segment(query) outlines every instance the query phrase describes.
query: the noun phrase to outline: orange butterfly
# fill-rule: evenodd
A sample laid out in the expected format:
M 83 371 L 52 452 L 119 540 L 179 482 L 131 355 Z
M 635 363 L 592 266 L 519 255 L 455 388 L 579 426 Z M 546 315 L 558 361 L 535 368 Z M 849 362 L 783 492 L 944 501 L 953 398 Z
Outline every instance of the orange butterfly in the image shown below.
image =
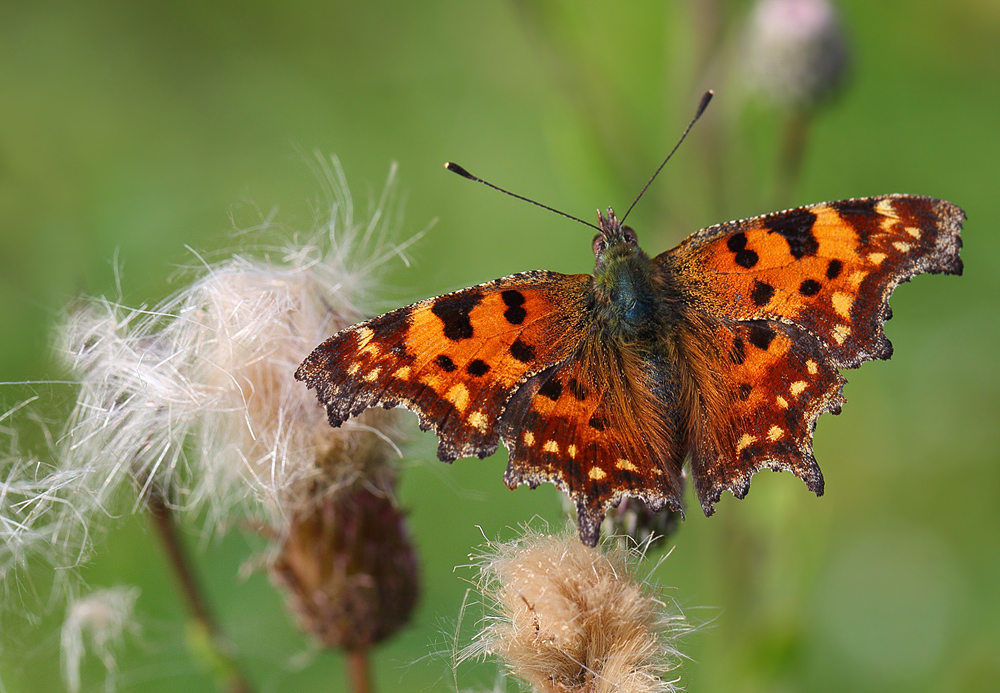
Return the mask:
M 501 440 L 511 453 L 505 479 L 508 486 L 553 482 L 575 501 L 580 537 L 588 545 L 596 544 L 605 513 L 625 496 L 639 497 L 654 509 L 681 510 L 683 462 L 690 456 L 691 477 L 706 516 L 726 489 L 743 499 L 753 474 L 763 468 L 793 471 L 817 496 L 823 493 L 823 477 L 812 453 L 812 431 L 821 412 L 840 413 L 844 378 L 837 370 L 892 356 L 892 348 L 881 327 L 890 314 L 888 299 L 896 285 L 922 272 L 962 274 L 960 229 L 966 214 L 950 202 L 918 196 L 888 195 L 818 204 L 713 226 L 695 233 L 673 249 L 650 259 L 638 246 L 635 233 L 608 210 L 592 243 L 597 262 L 593 276 L 537 271 L 521 273 L 414 304 L 342 330 L 315 349 L 296 372 L 326 407 L 333 427 L 373 406 L 403 406 L 417 413 L 422 429 L 438 433 L 440 460 L 493 455 Z

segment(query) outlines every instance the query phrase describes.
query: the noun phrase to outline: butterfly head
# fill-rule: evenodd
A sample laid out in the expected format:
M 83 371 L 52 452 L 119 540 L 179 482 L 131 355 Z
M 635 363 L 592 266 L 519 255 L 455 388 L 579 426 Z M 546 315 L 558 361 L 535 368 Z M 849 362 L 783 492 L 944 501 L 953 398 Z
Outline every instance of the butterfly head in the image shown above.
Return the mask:
M 656 297 L 649 259 L 639 246 L 635 232 L 617 219 L 613 211 L 609 208 L 606 216 L 598 211 L 599 233 L 594 237 L 593 248 L 596 257 L 594 289 L 594 306 L 601 318 L 600 322 L 616 331 L 630 332 L 647 327 L 656 315 Z
M 616 216 L 612 208 L 608 208 L 606 216 L 598 210 L 598 223 L 599 233 L 593 238 L 593 251 L 596 258 L 598 270 L 617 259 L 643 253 L 639 248 L 636 234 L 631 227 L 623 226 Z

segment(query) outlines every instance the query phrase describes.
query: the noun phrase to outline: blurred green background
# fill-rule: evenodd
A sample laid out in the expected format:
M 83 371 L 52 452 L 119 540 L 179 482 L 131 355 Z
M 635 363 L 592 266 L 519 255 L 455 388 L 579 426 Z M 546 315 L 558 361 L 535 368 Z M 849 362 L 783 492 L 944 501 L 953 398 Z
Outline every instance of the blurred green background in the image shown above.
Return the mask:
M 174 266 L 191 260 L 183 245 L 209 251 L 233 246 L 229 213 L 247 199 L 266 210 L 279 205 L 282 223 L 308 229 L 319 187 L 302 151 L 339 154 L 361 209 L 397 160 L 409 233 L 439 220 L 413 250 L 414 267 L 396 266 L 380 305 L 394 305 L 530 268 L 591 272 L 590 234 L 574 224 L 459 179 L 440 168 L 449 159 L 503 185 L 589 220 L 596 206 L 624 209 L 675 140 L 707 86 L 718 91 L 708 115 L 630 218 L 649 254 L 661 252 L 700 226 L 796 204 L 890 192 L 927 193 L 966 208 L 965 277 L 920 277 L 893 297 L 895 357 L 850 372 L 844 414 L 819 420 L 814 450 L 826 476 L 827 494 L 817 500 L 791 474 L 760 473 L 746 501 L 725 497 L 710 520 L 692 507 L 655 577 L 704 628 L 684 640 L 682 680 L 689 691 L 994 691 L 1000 680 L 1000 200 L 1000 5 L 994 0 L 842 2 L 853 58 L 852 76 L 837 100 L 813 119 L 801 178 L 788 200 L 774 200 L 772 180 L 782 117 L 745 101 L 730 65 L 738 59 L 737 35 L 747 2 L 307 2 L 67 2 L 5 3 L 0 24 L 0 331 L 0 382 L 58 377 L 47 351 L 54 315 L 73 295 L 116 293 L 112 258 L 118 253 L 124 299 L 132 304 L 165 296 Z M 423 562 L 424 593 L 413 625 L 375 654 L 381 691 L 455 690 L 449 662 L 453 627 L 471 572 L 460 568 L 483 536 L 512 537 L 512 526 L 538 515 L 562 526 L 554 489 L 508 491 L 501 481 L 506 456 L 439 464 L 430 435 L 417 440 L 401 491 Z M 238 534 L 205 544 L 193 528 L 189 539 L 212 602 L 258 690 L 338 690 L 343 679 L 340 655 L 309 651 L 264 574 L 238 575 L 257 547 Z M 137 584 L 143 632 L 119 658 L 119 690 L 210 691 L 214 686 L 185 651 L 183 608 L 144 516 L 118 520 L 81 574 L 92 587 Z M 15 588 L 0 619 L 0 691 L 59 690 L 58 616 Z M 490 689 L 498 668 L 490 663 L 461 667 L 458 687 Z M 91 661 L 84 690 L 103 690 L 103 669 Z M 7 406 L 24 394 L 11 387 L 1 398 Z

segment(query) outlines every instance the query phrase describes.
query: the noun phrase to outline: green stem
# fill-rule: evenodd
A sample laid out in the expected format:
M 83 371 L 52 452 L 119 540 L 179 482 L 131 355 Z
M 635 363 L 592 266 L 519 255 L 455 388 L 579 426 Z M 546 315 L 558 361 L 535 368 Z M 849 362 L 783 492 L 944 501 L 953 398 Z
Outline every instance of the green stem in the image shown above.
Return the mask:
M 777 180 L 775 194 L 775 202 L 778 209 L 790 206 L 801 172 L 805 154 L 809 125 L 809 116 L 803 111 L 797 111 L 790 116 L 785 124 L 778 161 Z

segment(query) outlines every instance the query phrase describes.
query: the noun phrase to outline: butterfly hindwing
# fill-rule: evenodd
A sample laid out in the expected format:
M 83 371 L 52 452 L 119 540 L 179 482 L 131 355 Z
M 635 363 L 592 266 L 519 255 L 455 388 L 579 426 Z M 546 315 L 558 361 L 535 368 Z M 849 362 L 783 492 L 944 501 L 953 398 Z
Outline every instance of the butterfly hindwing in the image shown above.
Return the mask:
M 867 359 L 891 357 L 891 346 L 881 327 L 890 314 L 887 302 L 895 286 L 922 272 L 958 274 L 962 273 L 960 229 L 965 216 L 961 209 L 945 201 L 910 195 L 888 195 L 818 204 L 705 228 L 654 260 L 683 280 L 686 301 L 713 314 L 739 320 L 775 320 L 795 324 L 817 337 L 839 367 L 855 368 Z
M 627 363 L 629 352 L 622 352 L 612 343 L 594 344 L 594 335 L 589 335 L 570 359 L 532 377 L 511 398 L 501 424 L 501 438 L 511 454 L 505 480 L 512 488 L 523 482 L 532 486 L 549 481 L 566 492 L 576 506 L 580 538 L 591 547 L 597 543 L 600 525 L 608 509 L 625 496 L 641 497 L 653 510 L 666 506 L 678 512 L 682 509 L 681 469 L 684 457 L 680 431 L 666 414 L 669 404 L 656 399 L 655 389 L 659 380 L 651 363 L 640 369 Z
M 748 493 L 751 476 L 764 468 L 793 471 L 816 495 L 823 495 L 823 478 L 812 452 L 812 435 L 818 415 L 828 411 L 838 414 L 844 401 L 841 390 L 845 381 L 815 337 L 792 325 L 765 321 L 718 321 L 713 327 L 713 341 L 729 347 L 715 369 L 731 393 L 719 411 L 711 412 L 709 418 L 714 428 L 730 432 L 721 438 L 727 444 L 718 446 L 704 444 L 692 446 L 691 470 L 695 488 L 706 516 L 712 514 L 714 505 L 727 489 L 740 499 Z
M 326 406 L 331 425 L 337 426 L 371 406 L 403 406 L 417 413 L 422 429 L 433 429 L 440 437 L 438 456 L 447 462 L 463 456 L 486 457 L 497 449 L 499 436 L 496 423 L 515 387 L 545 368 L 568 357 L 580 337 L 586 292 L 593 279 L 587 275 L 564 275 L 552 272 L 537 271 L 518 274 L 407 306 L 343 330 L 316 348 L 297 370 L 295 377 L 315 389 L 319 400 Z

